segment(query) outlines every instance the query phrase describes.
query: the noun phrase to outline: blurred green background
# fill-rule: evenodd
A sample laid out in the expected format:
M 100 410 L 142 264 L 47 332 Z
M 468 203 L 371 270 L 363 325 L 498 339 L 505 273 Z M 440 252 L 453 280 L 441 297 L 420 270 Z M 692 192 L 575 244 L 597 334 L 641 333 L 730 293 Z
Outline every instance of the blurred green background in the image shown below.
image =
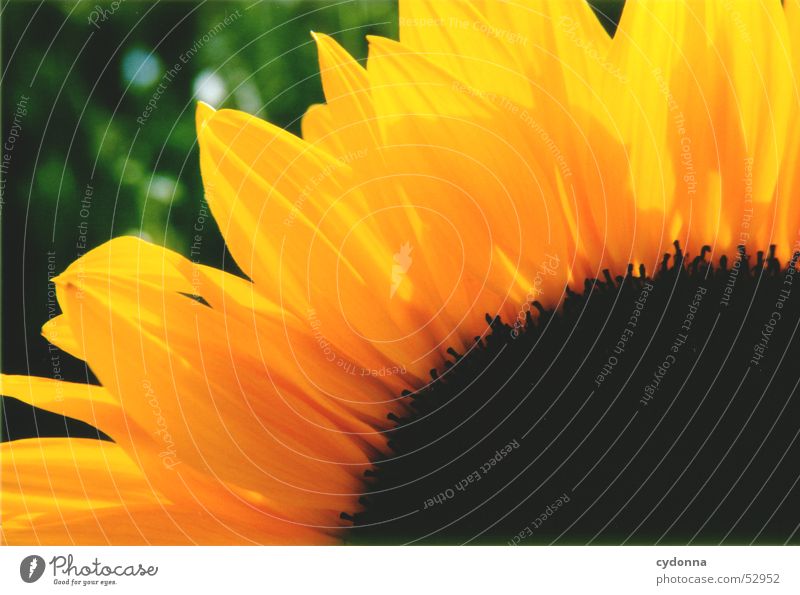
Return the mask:
M 30 374 L 76 380 L 93 378 L 84 365 L 61 352 L 52 353 L 38 331 L 54 312 L 48 274 L 59 273 L 84 252 L 118 235 L 135 234 L 188 255 L 193 226 L 203 212 L 194 120 L 195 101 L 201 98 L 214 106 L 243 109 L 299 134 L 300 118 L 309 105 L 323 100 L 311 30 L 332 34 L 357 59 L 366 59 L 368 33 L 397 38 L 397 5 L 393 0 L 367 0 L 311 2 L 305 0 L 225 1 L 10 1 L 2 2 L 2 136 L 4 144 L 2 172 L 3 199 L 2 370 L 7 373 Z M 200 262 L 236 271 L 211 218 L 205 220 Z M 16 428 L 11 434 L 43 433 L 44 422 L 37 423 L 29 408 L 8 413 L 5 425 Z M 595 1 L 607 29 L 612 29 L 621 9 L 620 1 Z

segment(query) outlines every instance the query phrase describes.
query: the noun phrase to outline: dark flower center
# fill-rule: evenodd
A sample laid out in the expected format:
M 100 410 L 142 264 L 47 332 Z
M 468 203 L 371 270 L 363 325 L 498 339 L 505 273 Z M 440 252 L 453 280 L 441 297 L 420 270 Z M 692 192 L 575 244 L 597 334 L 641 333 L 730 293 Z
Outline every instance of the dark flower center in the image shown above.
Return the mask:
M 800 341 L 795 340 L 800 320 L 800 275 L 795 275 L 798 254 L 784 266 L 774 258 L 774 249 L 753 259 L 741 247 L 735 259 L 721 258 L 718 267 L 707 262 L 707 246 L 697 258 L 685 257 L 676 241 L 674 256 L 667 255 L 654 276 L 629 268 L 626 275 L 586 281 L 582 294 L 568 291 L 559 311 L 542 309 L 519 330 L 487 315 L 491 332 L 464 355 L 451 351 L 452 358 L 423 390 L 406 396 L 415 412 L 389 431 L 393 455 L 375 463 L 359 513 L 342 515 L 355 523 L 345 538 L 352 543 L 648 544 L 663 543 L 799 543 L 800 401 Z

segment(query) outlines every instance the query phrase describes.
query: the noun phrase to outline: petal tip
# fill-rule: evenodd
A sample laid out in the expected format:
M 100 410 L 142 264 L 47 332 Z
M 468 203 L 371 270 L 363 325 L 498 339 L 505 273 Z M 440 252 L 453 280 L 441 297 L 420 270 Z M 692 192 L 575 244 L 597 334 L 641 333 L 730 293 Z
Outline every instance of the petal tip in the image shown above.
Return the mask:
M 196 111 L 196 121 L 197 131 L 201 130 L 206 123 L 216 112 L 215 108 L 203 101 L 198 101 Z

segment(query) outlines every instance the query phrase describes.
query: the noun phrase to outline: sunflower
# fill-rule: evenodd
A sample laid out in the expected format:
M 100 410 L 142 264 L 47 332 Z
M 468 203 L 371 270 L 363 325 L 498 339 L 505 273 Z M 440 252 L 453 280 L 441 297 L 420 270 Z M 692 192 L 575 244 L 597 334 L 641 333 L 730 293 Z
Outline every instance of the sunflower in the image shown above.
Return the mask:
M 42 328 L 48 341 L 88 363 L 100 385 L 5 375 L 1 393 L 97 427 L 111 439 L 37 438 L 3 443 L 3 540 L 10 544 L 335 543 L 357 534 L 370 540 L 489 539 L 517 544 L 531 536 L 600 535 L 610 526 L 631 534 L 649 521 L 662 539 L 680 519 L 696 519 L 680 536 L 737 527 L 793 449 L 796 373 L 791 367 L 798 296 L 790 291 L 800 245 L 798 89 L 800 5 L 797 1 L 627 2 L 613 39 L 586 2 L 472 0 L 452 2 L 400 0 L 400 42 L 371 36 L 366 66 L 359 64 L 329 36 L 314 33 L 326 103 L 307 110 L 300 138 L 249 114 L 199 104 L 196 118 L 205 198 L 244 277 L 207 267 L 137 238 L 119 237 L 81 257 L 55 279 L 61 314 Z M 798 483 L 782 485 L 757 536 L 790 513 L 786 498 Z M 730 482 L 717 484 L 731 444 L 744 469 Z M 758 473 L 752 493 L 732 492 L 745 472 Z M 692 508 L 703 489 L 721 495 L 701 513 Z M 686 508 L 650 516 L 672 493 Z M 634 498 L 651 493 L 649 514 Z M 634 510 L 632 524 L 620 523 L 623 510 Z M 771 429 L 744 431 L 752 419 Z M 743 360 L 753 371 L 738 381 Z M 678 469 L 662 481 L 657 469 Z M 768 326 L 768 344 L 756 341 Z

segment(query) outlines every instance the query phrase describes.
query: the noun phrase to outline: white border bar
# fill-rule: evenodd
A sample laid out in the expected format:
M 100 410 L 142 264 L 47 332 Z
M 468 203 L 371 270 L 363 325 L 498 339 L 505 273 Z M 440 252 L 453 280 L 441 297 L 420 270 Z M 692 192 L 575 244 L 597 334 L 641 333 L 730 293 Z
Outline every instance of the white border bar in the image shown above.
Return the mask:
M 679 593 L 787 594 L 800 592 L 800 549 L 791 547 L 370 547 L 30 547 L 0 547 L 0 590 L 3 594 L 80 593 L 134 594 L 187 593 L 259 593 L 415 595 L 419 594 L 558 593 L 606 594 Z M 53 557 L 72 555 L 75 569 L 99 561 L 101 567 L 158 566 L 156 576 L 110 577 L 64 575 L 63 558 L 55 558 L 62 567 L 54 571 Z M 27 585 L 20 577 L 20 562 L 30 555 L 39 555 L 48 563 L 43 576 L 35 582 Z M 709 577 L 715 581 L 739 579 L 734 582 L 706 584 L 688 583 L 689 577 Z M 82 580 L 116 580 L 114 585 L 82 585 Z

